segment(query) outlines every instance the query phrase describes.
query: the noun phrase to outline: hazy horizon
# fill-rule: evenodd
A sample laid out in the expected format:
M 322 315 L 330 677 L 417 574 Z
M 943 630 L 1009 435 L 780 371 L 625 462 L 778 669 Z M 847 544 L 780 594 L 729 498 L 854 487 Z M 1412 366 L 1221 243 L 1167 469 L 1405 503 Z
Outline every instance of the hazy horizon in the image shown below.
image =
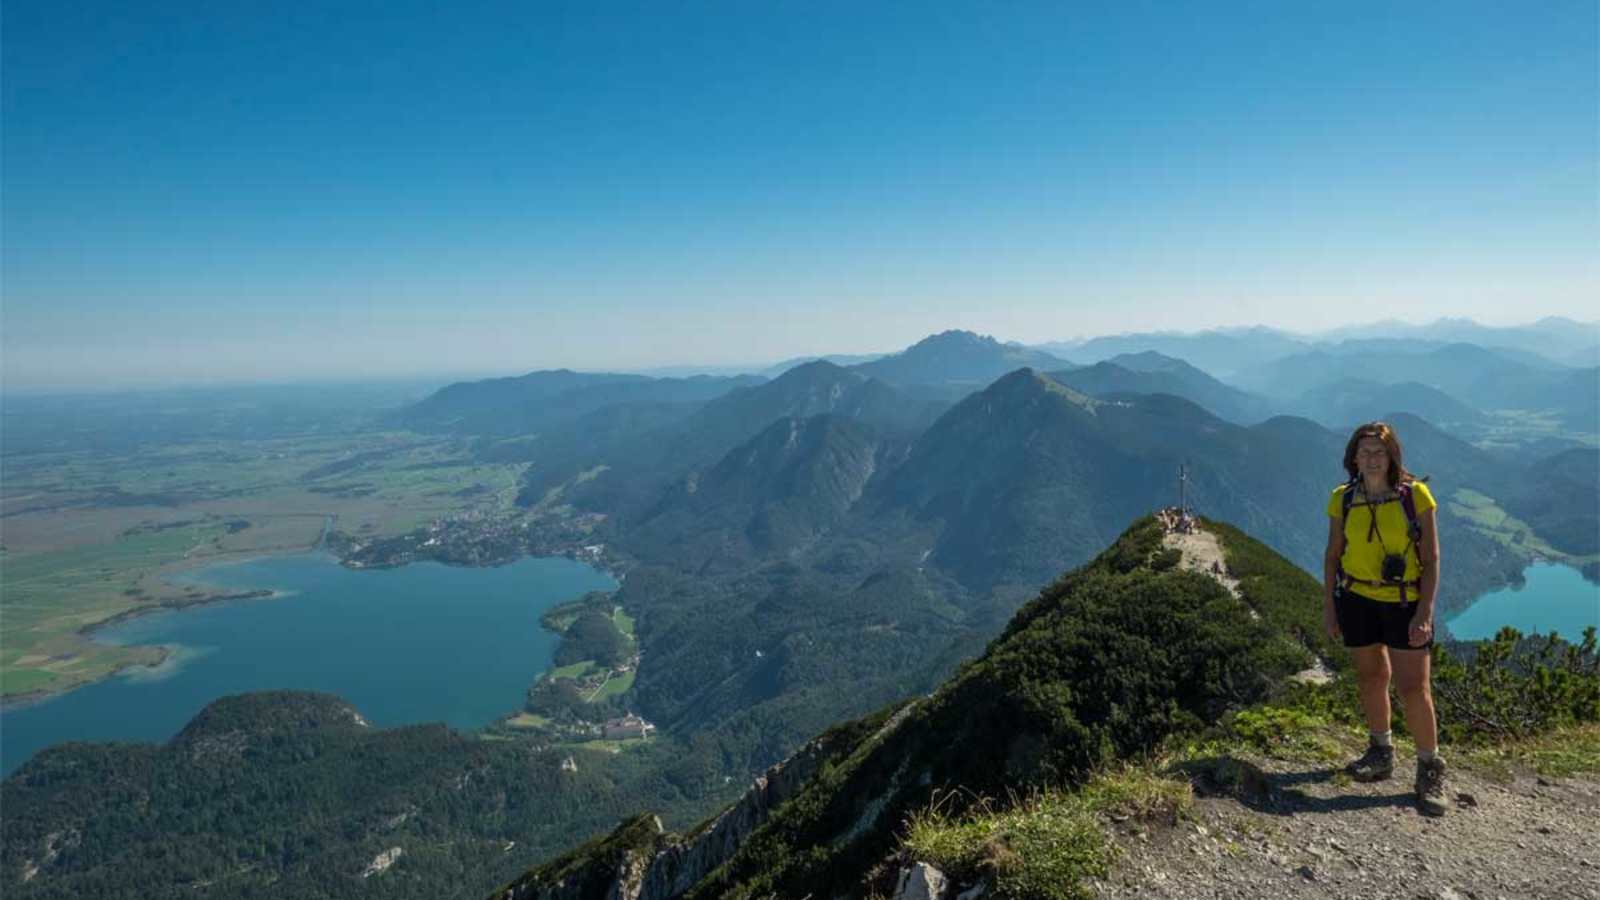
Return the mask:
M 1180 8 L 825 4 L 786 8 L 478 4 L 442 12 L 432 5 L 241 10 L 196 3 L 154 11 L 96 0 L 76 7 L 22 0 L 7 5 L 0 84 L 4 112 L 0 375 L 8 392 L 572 369 L 634 371 L 686 365 L 747 366 L 818 353 L 886 353 L 952 327 L 1031 345 L 1098 334 L 1262 325 L 1300 333 L 1383 319 L 1465 317 L 1495 325 L 1585 314 L 1600 291 L 1599 15 L 1593 3 L 1555 2 L 1534 15 L 1502 5 Z
M 899 353 L 921 340 L 944 331 L 969 329 L 939 329 L 911 338 L 899 346 L 861 351 L 825 349 L 762 360 L 695 361 L 689 360 L 650 366 L 554 365 L 531 364 L 507 368 L 447 369 L 317 375 L 311 373 L 303 377 L 220 378 L 104 384 L 17 386 L 0 381 L 0 395 L 18 397 L 78 395 L 91 396 L 123 393 L 203 391 L 256 387 L 303 387 L 323 385 L 372 385 L 461 381 L 519 376 L 538 371 L 560 369 L 589 373 L 637 374 L 655 377 L 685 377 L 696 374 L 756 374 L 793 359 L 845 355 L 886 355 Z M 975 332 L 1004 343 L 1035 347 L 1045 344 L 1068 344 L 1145 334 L 1188 336 L 1266 328 L 1310 343 L 1342 339 L 1337 332 L 1352 329 L 1369 329 L 1391 324 L 1400 328 L 1424 329 L 1438 324 L 1442 320 L 1420 321 L 1388 319 L 1349 322 L 1319 331 L 1293 331 L 1260 324 L 1180 330 L 1123 331 L 1025 342 L 983 332 Z M 1558 315 L 1496 325 L 1456 316 L 1449 319 L 1502 328 L 1529 327 L 1547 318 L 1563 318 L 1585 326 L 1600 328 L 1600 320 Z

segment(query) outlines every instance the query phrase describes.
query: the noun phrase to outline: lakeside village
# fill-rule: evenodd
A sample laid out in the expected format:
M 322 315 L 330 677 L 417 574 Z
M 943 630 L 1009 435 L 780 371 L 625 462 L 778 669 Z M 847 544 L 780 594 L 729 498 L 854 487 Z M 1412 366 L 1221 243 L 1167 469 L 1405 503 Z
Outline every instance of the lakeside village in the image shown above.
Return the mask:
M 338 532 L 329 533 L 326 545 L 339 556 L 343 565 L 352 568 L 388 568 L 422 560 L 467 566 L 491 566 L 512 562 L 525 556 L 565 556 L 613 571 L 620 569 L 620 561 L 608 557 L 604 545 L 594 540 L 596 529 L 606 520 L 605 514 L 564 511 L 510 512 L 500 509 L 472 509 L 441 517 L 411 532 L 389 538 L 363 539 Z
M 527 692 L 523 710 L 498 721 L 488 732 L 498 737 L 531 738 L 555 744 L 598 743 L 606 749 L 619 750 L 629 741 L 647 740 L 656 727 L 626 707 L 626 696 L 632 688 L 641 657 L 634 634 L 634 621 L 608 592 L 595 592 L 544 612 L 540 625 L 562 636 L 551 667 Z

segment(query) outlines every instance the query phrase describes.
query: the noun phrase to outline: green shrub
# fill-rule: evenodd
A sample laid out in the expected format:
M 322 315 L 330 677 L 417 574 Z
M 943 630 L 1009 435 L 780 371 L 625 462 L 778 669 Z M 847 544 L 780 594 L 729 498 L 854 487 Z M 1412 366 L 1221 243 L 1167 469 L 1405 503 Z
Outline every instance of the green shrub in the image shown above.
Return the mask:
M 1150 561 L 1149 566 L 1153 571 L 1165 571 L 1173 568 L 1180 562 L 1182 555 L 1181 551 L 1176 548 L 1164 548 L 1155 552 Z
M 1490 641 L 1469 645 L 1463 659 L 1436 645 L 1433 652 L 1433 688 L 1441 729 L 1446 740 L 1464 742 L 1524 738 L 1559 727 L 1600 721 L 1600 655 L 1596 651 L 1596 628 L 1587 628 L 1579 644 L 1566 643 L 1555 636 L 1524 639 L 1517 630 L 1506 626 Z

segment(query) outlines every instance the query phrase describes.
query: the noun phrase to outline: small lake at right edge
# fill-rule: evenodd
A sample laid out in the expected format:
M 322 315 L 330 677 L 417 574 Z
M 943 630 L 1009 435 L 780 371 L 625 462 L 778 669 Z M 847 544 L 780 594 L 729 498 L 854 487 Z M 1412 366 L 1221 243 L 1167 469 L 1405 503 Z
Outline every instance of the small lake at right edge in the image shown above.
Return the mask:
M 1563 638 L 1577 640 L 1585 627 L 1600 626 L 1600 586 L 1585 580 L 1577 568 L 1564 564 L 1543 562 L 1534 564 L 1524 570 L 1525 583 L 1483 595 L 1468 608 L 1445 622 L 1452 636 L 1460 640 L 1491 639 L 1502 626 L 1512 626 L 1524 634 L 1557 632 Z

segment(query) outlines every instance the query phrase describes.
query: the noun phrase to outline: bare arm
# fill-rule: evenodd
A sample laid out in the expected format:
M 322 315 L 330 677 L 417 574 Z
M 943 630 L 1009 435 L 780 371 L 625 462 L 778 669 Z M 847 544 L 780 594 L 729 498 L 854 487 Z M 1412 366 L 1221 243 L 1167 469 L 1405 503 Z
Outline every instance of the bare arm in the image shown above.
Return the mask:
M 1432 638 L 1434 605 L 1439 581 L 1439 547 L 1435 511 L 1431 509 L 1419 515 L 1419 528 L 1421 532 L 1416 550 L 1422 568 L 1420 580 L 1420 596 L 1408 630 L 1408 640 L 1413 647 L 1420 647 Z
M 1331 608 L 1336 587 L 1337 574 L 1346 543 L 1343 520 L 1329 515 L 1329 529 L 1324 561 L 1324 594 L 1325 604 Z
M 1330 516 L 1328 541 L 1324 561 L 1324 628 L 1330 639 L 1339 639 L 1340 633 L 1334 602 L 1334 595 L 1340 562 L 1345 545 L 1344 526 L 1342 519 Z
M 1418 557 L 1422 568 L 1420 581 L 1419 616 L 1431 622 L 1439 582 L 1440 550 L 1435 509 L 1429 509 L 1419 515 L 1418 522 L 1421 534 L 1417 545 Z

